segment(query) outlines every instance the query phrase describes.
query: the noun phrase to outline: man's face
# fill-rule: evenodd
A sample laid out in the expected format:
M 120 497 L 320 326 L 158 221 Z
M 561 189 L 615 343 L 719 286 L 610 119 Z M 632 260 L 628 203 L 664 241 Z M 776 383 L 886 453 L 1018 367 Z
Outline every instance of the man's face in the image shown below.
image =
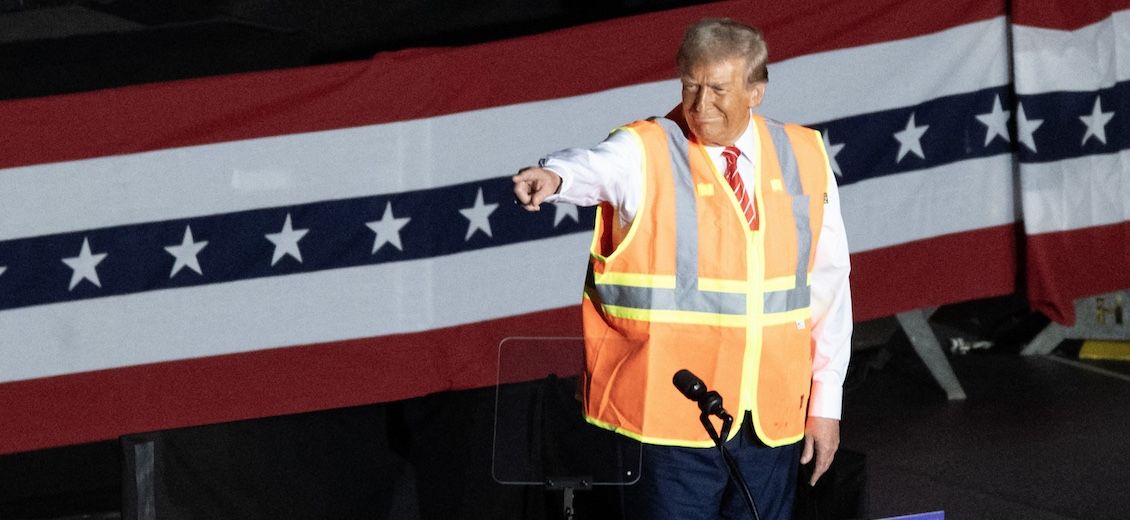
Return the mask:
M 751 109 L 760 105 L 765 88 L 764 81 L 748 86 L 745 80 L 747 72 L 745 59 L 731 58 L 705 63 L 692 65 L 682 77 L 682 109 L 690 129 L 702 144 L 714 146 L 730 146 L 747 128 Z

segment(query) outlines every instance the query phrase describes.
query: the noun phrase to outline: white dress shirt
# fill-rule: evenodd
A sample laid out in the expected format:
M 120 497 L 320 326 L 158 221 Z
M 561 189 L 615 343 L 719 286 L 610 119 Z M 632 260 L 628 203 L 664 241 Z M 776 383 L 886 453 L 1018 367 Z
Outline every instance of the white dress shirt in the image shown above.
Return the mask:
M 810 416 L 840 419 L 842 411 L 843 384 L 851 349 L 851 336 L 853 324 L 848 276 L 850 270 L 848 246 L 840 209 L 840 201 L 834 176 L 828 166 L 828 197 L 819 241 L 817 245 L 811 283 L 813 334 L 816 344 L 813 362 L 813 380 L 809 412 Z M 547 198 L 546 203 L 562 202 L 583 206 L 593 206 L 605 201 L 616 208 L 619 219 L 612 230 L 617 244 L 623 238 L 639 207 L 643 185 L 642 152 L 635 137 L 625 131 L 615 131 L 609 137 L 592 149 L 571 148 L 552 153 L 539 163 L 560 176 L 563 181 L 558 194 Z M 742 152 L 738 161 L 738 172 L 751 196 L 757 196 L 751 191 L 758 186 L 758 136 L 752 121 L 734 145 Z M 706 146 L 707 150 L 719 171 L 725 171 L 725 160 L 722 155 L 723 147 Z

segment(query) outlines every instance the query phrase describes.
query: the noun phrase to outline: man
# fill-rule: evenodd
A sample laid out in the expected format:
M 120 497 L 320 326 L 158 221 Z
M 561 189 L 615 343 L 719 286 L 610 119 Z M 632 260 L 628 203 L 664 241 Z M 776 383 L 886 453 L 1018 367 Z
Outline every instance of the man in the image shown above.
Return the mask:
M 729 482 L 726 467 L 697 418 L 698 409 L 670 383 L 674 372 L 688 368 L 721 394 L 728 409 L 740 411 L 727 444 L 754 495 L 761 518 L 788 518 L 791 513 L 798 464 L 814 463 L 810 486 L 827 470 L 838 447 L 843 380 L 850 351 L 851 322 L 848 252 L 836 188 L 818 132 L 769 120 L 754 114 L 765 93 L 767 50 L 759 30 L 727 19 L 707 19 L 689 27 L 676 59 L 682 81 L 682 103 L 668 118 L 638 121 L 617 130 L 592 150 L 572 149 L 557 152 L 513 177 L 516 202 L 533 212 L 545 201 L 599 206 L 583 304 L 586 365 L 581 387 L 587 421 L 643 441 L 643 474 L 639 483 L 626 489 L 625 514 L 643 519 L 748 518 L 740 490 Z

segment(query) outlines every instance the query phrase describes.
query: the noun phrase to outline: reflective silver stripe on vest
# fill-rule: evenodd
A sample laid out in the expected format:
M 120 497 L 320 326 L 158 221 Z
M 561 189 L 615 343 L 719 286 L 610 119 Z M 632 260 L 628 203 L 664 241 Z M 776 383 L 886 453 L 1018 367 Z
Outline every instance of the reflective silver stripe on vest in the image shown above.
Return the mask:
M 694 182 L 689 162 L 689 143 L 682 131 L 672 120 L 662 118 L 652 120 L 664 128 L 667 138 L 669 155 L 671 160 L 673 183 L 675 188 L 676 230 L 676 273 L 675 290 L 679 302 L 691 303 L 695 299 L 698 292 L 698 236 L 697 205 Z
M 742 315 L 746 313 L 746 294 L 703 291 L 698 289 L 698 227 L 695 188 L 689 162 L 689 143 L 679 127 L 669 119 L 655 118 L 653 122 L 661 125 L 666 134 L 675 190 L 676 250 L 675 288 L 671 289 L 605 284 L 596 284 L 591 267 L 586 278 L 586 285 L 598 294 L 602 303 L 624 307 L 656 310 L 693 311 L 719 314 Z M 793 214 L 797 224 L 798 249 L 797 286 L 793 289 L 764 293 L 764 313 L 778 313 L 808 307 L 810 303 L 810 293 L 806 282 L 808 257 L 811 245 L 811 235 L 808 225 L 808 208 L 807 197 L 803 195 L 797 164 L 787 137 L 780 124 L 769 124 L 771 138 L 778 155 L 786 186 L 793 199 Z
M 778 160 L 784 184 L 792 199 L 792 210 L 797 241 L 797 259 L 795 279 L 795 288 L 788 292 L 797 293 L 785 297 L 789 303 L 796 302 L 799 306 L 788 305 L 789 309 L 808 307 L 810 299 L 810 292 L 807 286 L 808 259 L 810 255 L 812 244 L 812 232 L 810 228 L 810 217 L 809 196 L 805 195 L 796 158 L 783 124 L 767 118 L 766 123 Z M 769 294 L 766 294 L 766 309 L 769 309 Z
M 603 303 L 627 307 L 655 310 L 690 311 L 720 314 L 745 315 L 746 311 L 746 295 L 739 293 L 726 293 L 706 291 L 685 291 L 681 290 L 605 284 L 595 285 L 591 269 L 585 284 L 598 291 Z
M 766 292 L 763 299 L 764 313 L 779 313 L 809 307 L 811 294 L 807 285 L 802 287 L 786 290 Z

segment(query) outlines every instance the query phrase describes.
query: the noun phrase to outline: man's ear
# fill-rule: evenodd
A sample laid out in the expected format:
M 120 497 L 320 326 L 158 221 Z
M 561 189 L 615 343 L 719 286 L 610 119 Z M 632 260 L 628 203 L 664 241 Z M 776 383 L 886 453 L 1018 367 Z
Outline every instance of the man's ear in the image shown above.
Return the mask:
M 762 102 L 767 84 L 765 81 L 759 81 L 753 85 L 750 91 L 749 108 L 753 109 L 759 106 Z

